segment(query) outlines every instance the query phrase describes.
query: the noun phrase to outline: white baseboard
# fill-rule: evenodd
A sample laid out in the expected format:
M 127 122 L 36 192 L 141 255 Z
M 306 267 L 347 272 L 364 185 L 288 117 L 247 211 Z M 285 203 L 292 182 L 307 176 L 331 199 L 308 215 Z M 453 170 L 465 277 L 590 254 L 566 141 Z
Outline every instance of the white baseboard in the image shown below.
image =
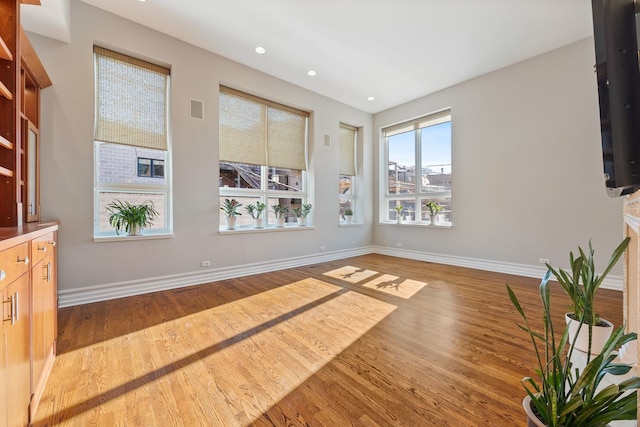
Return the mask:
M 202 271 L 128 281 L 70 290 L 59 290 L 58 295 L 58 303 L 60 308 L 108 300 L 166 290 L 196 285 L 245 276 L 292 268 L 374 253 L 373 247 L 363 247 L 354 249 L 329 252 L 322 252 L 311 255 L 229 267 L 209 269 Z
M 101 301 L 190 286 L 245 276 L 292 268 L 374 253 L 403 258 L 469 268 L 536 278 L 541 278 L 546 271 L 545 267 L 431 253 L 376 246 L 368 246 L 348 250 L 325 252 L 299 257 L 214 269 L 202 271 L 101 285 L 70 290 L 59 290 L 58 295 L 60 308 Z M 617 290 L 622 291 L 622 277 L 608 275 L 601 288 Z

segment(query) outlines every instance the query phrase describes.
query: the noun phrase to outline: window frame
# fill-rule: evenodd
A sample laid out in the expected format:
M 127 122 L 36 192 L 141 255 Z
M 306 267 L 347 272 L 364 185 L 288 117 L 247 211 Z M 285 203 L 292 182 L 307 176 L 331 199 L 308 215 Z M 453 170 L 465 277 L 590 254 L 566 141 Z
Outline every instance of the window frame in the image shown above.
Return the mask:
M 381 192 L 379 211 L 379 224 L 392 224 L 441 227 L 452 227 L 454 221 L 442 222 L 432 224 L 430 220 L 422 220 L 423 216 L 424 204 L 430 200 L 443 199 L 448 199 L 450 207 L 453 199 L 451 190 L 435 192 L 423 192 L 422 179 L 418 180 L 416 175 L 415 192 L 394 194 L 389 192 L 389 168 L 391 163 L 389 156 L 389 136 L 386 131 L 397 129 L 407 129 L 406 132 L 414 132 L 414 146 L 415 168 L 422 170 L 422 129 L 448 122 L 453 123 L 451 109 L 447 108 L 437 111 L 381 129 L 381 158 L 383 162 L 381 166 Z M 400 221 L 391 218 L 390 214 L 391 210 L 390 205 L 392 201 L 405 201 L 413 203 L 414 209 L 413 214 L 415 219 L 411 220 L 404 218 Z M 450 152 L 452 152 L 453 139 L 451 131 L 449 145 Z M 450 218 L 453 209 L 446 210 Z M 451 175 L 453 171 L 453 159 L 451 159 Z
M 132 240 L 171 237 L 173 233 L 172 184 L 172 155 L 171 118 L 171 76 L 170 71 L 166 74 L 165 113 L 166 150 L 158 150 L 165 152 L 164 160 L 164 172 L 163 183 L 119 182 L 100 181 L 99 177 L 100 169 L 99 149 L 102 144 L 111 144 L 136 148 L 136 145 L 99 141 L 94 138 L 93 143 L 94 190 L 93 211 L 94 218 L 93 231 L 93 241 Z M 160 216 L 164 218 L 164 224 L 158 228 L 145 229 L 142 235 L 130 236 L 125 233 L 116 234 L 115 229 L 100 231 L 100 197 L 101 193 L 119 193 L 160 195 L 164 196 L 164 208 Z M 94 89 L 95 111 L 97 111 L 97 101 L 98 79 L 97 54 L 94 52 Z M 143 67 L 147 63 L 151 67 L 168 68 L 126 55 L 114 52 L 119 55 L 127 56 L 133 60 L 135 65 Z M 134 155 L 130 161 L 134 162 L 135 177 L 138 178 L 138 156 Z M 154 176 L 151 169 L 151 177 L 140 177 L 150 179 Z M 141 149 L 149 149 L 141 145 Z M 150 167 L 153 169 L 153 159 Z M 97 118 L 97 112 L 93 113 Z M 148 68 L 153 72 L 153 68 Z
M 309 137 L 310 113 L 267 99 L 259 97 L 224 86 L 220 86 L 220 92 L 225 92 L 240 97 L 244 97 L 250 101 L 263 103 L 267 107 L 264 114 L 268 115 L 268 108 L 273 108 L 295 113 L 305 117 L 304 132 L 304 154 L 305 170 L 300 170 L 300 191 L 277 190 L 269 188 L 269 180 L 270 170 L 282 169 L 287 170 L 287 168 L 265 165 L 251 165 L 259 167 L 261 172 L 260 181 L 260 188 L 245 188 L 218 186 L 219 194 L 219 200 L 238 198 L 257 198 L 267 206 L 261 217 L 263 221 L 263 228 L 259 229 L 254 228 L 252 224 L 236 225 L 235 230 L 227 230 L 224 221 L 225 214 L 220 209 L 218 225 L 219 233 L 230 233 L 248 231 L 280 231 L 284 229 L 276 226 L 276 222 L 269 220 L 272 212 L 269 200 L 274 198 L 283 199 L 300 199 L 302 205 L 310 202 L 308 185 L 309 181 Z M 220 164 L 224 162 L 231 163 L 241 163 L 220 160 L 218 157 L 218 176 L 220 180 Z M 299 225 L 295 222 L 287 222 L 285 228 L 290 229 Z M 246 203 L 238 210 L 245 216 L 249 216 L 246 210 Z M 307 226 L 299 229 L 312 228 L 312 222 L 307 222 Z M 290 211 L 287 218 L 292 218 L 294 212 Z M 308 218 L 312 219 L 313 209 Z
M 362 181 L 358 175 L 360 172 L 358 155 L 362 129 L 359 127 L 340 122 L 339 127 L 349 130 L 354 131 L 353 151 L 354 167 L 355 175 L 346 175 L 339 172 L 339 182 L 341 181 L 343 176 L 349 176 L 351 179 L 351 183 L 350 194 L 344 194 L 338 191 L 340 212 L 339 215 L 339 225 L 354 224 L 362 224 L 362 217 L 359 206 L 361 189 L 360 188 Z M 354 215 L 350 223 L 346 221 L 341 206 L 343 202 L 349 202 Z

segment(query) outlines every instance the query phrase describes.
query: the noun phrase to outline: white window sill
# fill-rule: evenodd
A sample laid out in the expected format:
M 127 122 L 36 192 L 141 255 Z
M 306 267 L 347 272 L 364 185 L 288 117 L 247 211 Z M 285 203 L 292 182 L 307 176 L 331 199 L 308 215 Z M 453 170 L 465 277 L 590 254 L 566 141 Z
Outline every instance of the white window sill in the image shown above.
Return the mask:
M 364 223 L 360 222 L 356 222 L 354 221 L 350 223 L 345 222 L 341 222 L 339 223 L 339 227 L 359 227 L 364 226 Z
M 256 228 L 250 227 L 238 228 L 230 230 L 225 228 L 219 228 L 219 234 L 233 234 L 256 233 L 281 232 L 294 231 L 314 230 L 316 228 L 312 225 L 305 225 L 303 226 L 295 224 L 290 225 L 286 225 L 282 227 L 269 226 L 264 228 Z
M 148 240 L 163 239 L 168 239 L 174 237 L 173 233 L 165 233 L 161 234 L 145 234 L 134 236 L 130 236 L 125 234 L 108 236 L 94 236 L 93 239 L 94 242 L 103 242 L 126 241 Z
M 426 228 L 452 228 L 452 223 L 448 222 L 439 223 L 434 225 L 428 222 L 415 222 L 403 221 L 399 223 L 395 221 L 380 221 L 379 223 L 380 225 L 389 226 L 413 227 Z

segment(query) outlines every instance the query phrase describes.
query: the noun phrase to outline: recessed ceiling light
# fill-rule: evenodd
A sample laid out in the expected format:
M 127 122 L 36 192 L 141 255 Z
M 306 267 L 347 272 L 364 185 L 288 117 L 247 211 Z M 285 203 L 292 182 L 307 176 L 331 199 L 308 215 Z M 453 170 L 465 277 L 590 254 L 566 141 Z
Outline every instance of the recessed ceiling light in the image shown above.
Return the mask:
M 139 0 L 139 2 L 145 2 L 148 0 Z
M 309 70 L 307 73 L 308 75 L 314 77 L 312 76 L 316 76 L 317 72 L 316 74 L 316 71 L 312 70 Z
M 371 96 L 366 99 L 369 101 L 374 101 L 375 99 L 375 98 Z
M 266 53 L 266 49 L 260 46 L 259 46 L 255 48 L 255 52 L 259 54 L 263 54 Z

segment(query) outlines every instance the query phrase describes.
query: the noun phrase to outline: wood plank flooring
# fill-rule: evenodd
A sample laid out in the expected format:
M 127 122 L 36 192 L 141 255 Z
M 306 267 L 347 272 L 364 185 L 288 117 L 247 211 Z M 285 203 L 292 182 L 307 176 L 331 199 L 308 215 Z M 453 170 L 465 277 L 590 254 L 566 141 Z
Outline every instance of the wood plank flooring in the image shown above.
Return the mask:
M 59 313 L 58 354 L 34 420 L 34 426 L 437 426 L 526 426 L 521 404 L 524 392 L 519 379 L 533 373 L 533 359 L 528 338 L 513 323 L 519 319 L 506 294 L 505 283 L 512 285 L 535 324 L 541 324 L 537 287 L 539 280 L 376 255 L 365 256 L 159 293 L 62 309 Z M 622 319 L 622 292 L 600 290 L 598 307 L 601 315 L 619 326 Z M 559 325 L 568 302 L 555 283 L 553 299 Z

